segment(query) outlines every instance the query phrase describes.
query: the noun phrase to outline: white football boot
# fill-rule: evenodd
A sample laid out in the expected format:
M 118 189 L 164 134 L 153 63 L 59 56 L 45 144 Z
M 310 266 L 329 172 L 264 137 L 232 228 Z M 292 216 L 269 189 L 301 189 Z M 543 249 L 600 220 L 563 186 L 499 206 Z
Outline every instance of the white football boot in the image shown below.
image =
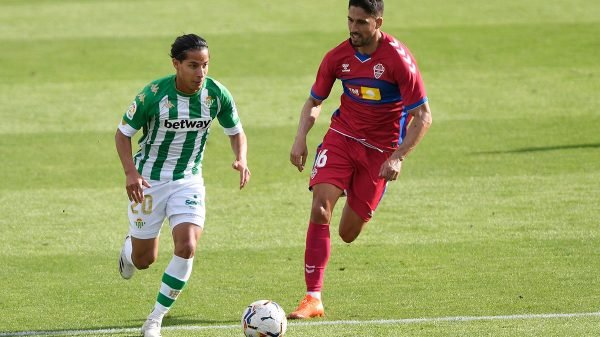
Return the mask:
M 161 322 L 151 319 L 147 319 L 143 325 L 141 329 L 142 336 L 147 337 L 161 337 L 160 328 L 161 330 Z
M 120 254 L 119 261 L 119 271 L 121 276 L 125 279 L 130 279 L 133 275 L 136 269 L 136 268 L 133 264 L 129 262 L 125 255 L 125 245 L 127 244 L 131 245 L 131 236 L 127 235 Z

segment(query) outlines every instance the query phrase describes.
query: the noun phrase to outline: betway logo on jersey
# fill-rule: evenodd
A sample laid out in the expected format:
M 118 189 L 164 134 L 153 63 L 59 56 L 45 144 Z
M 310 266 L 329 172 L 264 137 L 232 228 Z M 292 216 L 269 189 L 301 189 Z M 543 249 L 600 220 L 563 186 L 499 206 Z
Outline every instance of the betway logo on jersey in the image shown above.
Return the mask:
M 162 126 L 170 131 L 182 132 L 193 131 L 200 131 L 208 129 L 208 128 L 212 121 L 212 119 L 208 118 L 201 118 L 199 119 L 181 119 L 163 120 Z

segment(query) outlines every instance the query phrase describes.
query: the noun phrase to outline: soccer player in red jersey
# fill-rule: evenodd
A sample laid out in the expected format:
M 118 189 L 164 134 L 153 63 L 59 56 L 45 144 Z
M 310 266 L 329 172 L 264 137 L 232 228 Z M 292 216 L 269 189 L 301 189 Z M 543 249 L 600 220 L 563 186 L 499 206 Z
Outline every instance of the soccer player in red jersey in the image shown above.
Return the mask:
M 339 108 L 333 113 L 330 126 L 316 154 L 309 185 L 313 193 L 312 209 L 306 238 L 305 258 L 305 278 L 307 292 L 297 309 L 287 316 L 292 319 L 301 319 L 321 316 L 325 313 L 321 298 L 324 274 L 330 253 L 330 237 L 329 226 L 334 206 L 341 196 L 347 196 L 339 224 L 339 234 L 343 241 L 349 243 L 355 240 L 371 217 L 383 195 L 387 182 L 396 180 L 401 170 L 403 161 L 424 136 L 433 121 L 422 79 L 413 56 L 405 46 L 392 36 L 381 31 L 384 7 L 384 0 L 350 0 L 348 8 L 348 25 L 350 37 L 326 54 L 321 63 L 309 96 L 302 109 L 297 134 L 290 152 L 290 161 L 300 172 L 304 169 L 308 154 L 306 136 L 320 114 L 322 101 L 328 97 L 335 81 L 339 79 L 343 87 Z

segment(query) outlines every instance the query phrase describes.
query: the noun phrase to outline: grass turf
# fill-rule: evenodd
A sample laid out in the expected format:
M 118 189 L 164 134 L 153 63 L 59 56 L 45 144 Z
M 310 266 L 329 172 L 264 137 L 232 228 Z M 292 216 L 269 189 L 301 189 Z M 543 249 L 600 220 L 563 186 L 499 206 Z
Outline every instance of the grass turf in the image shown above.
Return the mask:
M 0 5 L 0 116 L 4 122 L 0 126 L 0 200 L 3 216 L 0 220 L 1 298 L 0 333 L 37 330 L 138 328 L 152 305 L 171 250 L 169 233 L 163 232 L 159 262 L 127 283 L 117 276 L 116 259 L 126 227 L 124 181 L 113 143 L 114 128 L 135 94 L 146 82 L 171 72 L 167 48 L 177 34 L 193 31 L 206 36 L 211 47 L 211 75 L 226 84 L 235 96 L 249 139 L 252 181 L 246 190 L 237 192 L 237 175 L 228 167 L 231 157 L 227 139 L 215 127 L 205 155 L 204 172 L 207 183 L 207 226 L 199 248 L 192 278 L 164 325 L 173 327 L 235 325 L 245 305 L 259 298 L 273 298 L 290 312 L 303 292 L 302 255 L 310 195 L 306 190 L 308 172 L 298 174 L 287 160 L 300 109 L 323 53 L 346 37 L 345 6 L 328 2 L 288 2 L 231 1 L 209 4 L 188 3 L 170 7 L 159 1 L 3 1 Z M 384 29 L 407 43 L 421 66 L 434 116 L 434 127 L 406 163 L 400 180 L 390 186 L 375 217 L 358 241 L 349 246 L 335 238 L 324 294 L 328 321 L 598 312 L 600 179 L 598 94 L 600 70 L 597 60 L 600 5 L 588 0 L 573 3 L 494 1 L 474 6 L 466 2 L 429 0 L 418 4 L 387 2 Z M 594 336 L 600 332 L 598 317 L 403 323 L 399 324 L 290 325 L 289 336 L 406 335 L 469 335 L 514 336 L 565 335 Z M 339 87 L 325 104 L 320 121 L 310 135 L 309 148 L 317 145 L 337 104 Z M 163 335 L 175 337 L 213 335 L 216 330 L 165 330 Z M 218 335 L 239 336 L 238 329 L 222 329 Z

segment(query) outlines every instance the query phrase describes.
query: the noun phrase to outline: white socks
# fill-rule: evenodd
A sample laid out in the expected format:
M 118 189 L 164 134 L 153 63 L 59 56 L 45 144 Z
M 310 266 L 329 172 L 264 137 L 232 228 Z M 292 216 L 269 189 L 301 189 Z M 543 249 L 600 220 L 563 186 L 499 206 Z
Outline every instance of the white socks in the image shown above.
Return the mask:
M 169 310 L 179 295 L 191 275 L 193 263 L 193 257 L 189 259 L 185 259 L 174 255 L 163 275 L 161 285 L 154 308 L 148 317 L 148 319 L 152 319 L 161 322 L 163 317 Z
M 321 292 L 307 292 L 307 294 L 314 298 L 321 300 Z
M 132 256 L 132 240 L 130 235 L 129 238 L 125 240 L 124 245 L 124 250 L 125 256 L 128 262 L 133 265 Z

